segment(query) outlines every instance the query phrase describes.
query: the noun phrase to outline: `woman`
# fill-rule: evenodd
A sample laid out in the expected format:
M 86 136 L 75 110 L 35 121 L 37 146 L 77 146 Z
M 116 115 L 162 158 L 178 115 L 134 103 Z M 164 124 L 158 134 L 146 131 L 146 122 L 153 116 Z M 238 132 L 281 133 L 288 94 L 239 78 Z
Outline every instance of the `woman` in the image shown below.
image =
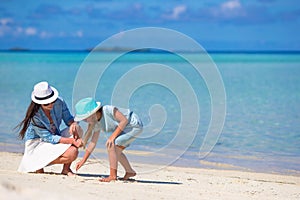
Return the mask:
M 117 179 L 117 165 L 119 161 L 124 168 L 126 172 L 122 180 L 126 180 L 136 175 L 136 172 L 132 168 L 127 158 L 123 152 L 123 150 L 131 144 L 141 133 L 143 129 L 143 125 L 141 121 L 137 115 L 133 112 L 128 109 L 120 109 L 114 106 L 108 105 L 102 106 L 100 102 L 96 102 L 93 98 L 84 98 L 77 103 L 75 107 L 76 111 L 75 121 L 79 121 L 84 120 L 89 124 L 88 129 L 85 135 L 83 143 L 84 143 L 84 146 L 92 135 L 92 138 L 81 161 L 77 163 L 76 170 L 82 167 L 94 149 L 97 143 L 100 131 L 105 132 L 112 132 L 106 143 L 109 158 L 110 168 L 110 173 L 109 177 L 101 179 L 100 181 L 105 182 L 109 182 Z
M 77 157 L 78 153 L 78 149 L 82 144 L 82 140 L 78 137 L 82 135 L 82 130 L 74 120 L 64 100 L 58 96 L 58 92 L 55 88 L 50 86 L 47 82 L 40 82 L 34 86 L 34 89 L 31 96 L 31 102 L 27 110 L 26 116 L 21 123 L 17 126 L 21 129 L 19 133 L 20 138 L 25 140 L 25 149 L 23 158 L 18 169 L 19 172 L 32 172 L 43 173 L 45 166 L 55 164 L 63 164 L 62 174 L 67 175 L 74 175 L 70 168 L 71 164 Z M 59 128 L 62 121 L 69 127 L 61 131 Z M 74 135 L 72 138 L 70 134 Z

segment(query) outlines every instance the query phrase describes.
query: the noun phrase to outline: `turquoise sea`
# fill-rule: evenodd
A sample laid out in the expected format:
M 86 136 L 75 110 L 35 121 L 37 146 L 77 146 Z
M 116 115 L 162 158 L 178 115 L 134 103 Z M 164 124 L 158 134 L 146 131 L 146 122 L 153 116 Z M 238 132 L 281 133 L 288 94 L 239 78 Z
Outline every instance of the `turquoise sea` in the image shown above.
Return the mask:
M 199 152 L 209 125 L 212 115 L 211 95 L 206 83 L 189 64 L 186 59 L 179 58 L 170 53 L 152 52 L 139 52 L 121 56 L 118 60 L 110 64 L 100 78 L 98 73 L 91 73 L 82 79 L 79 93 L 76 88 L 80 69 L 86 66 L 82 64 L 88 56 L 88 52 L 25 51 L 21 52 L 1 51 L 0 56 L 0 151 L 23 152 L 23 142 L 18 137 L 17 130 L 13 129 L 23 118 L 30 101 L 31 92 L 35 83 L 45 80 L 59 90 L 60 95 L 64 98 L 72 112 L 75 98 L 89 94 L 93 95 L 104 104 L 112 104 L 123 107 L 127 105 L 141 117 L 145 126 L 145 132 L 127 149 L 134 152 L 128 155 L 132 161 L 153 164 L 176 165 L 197 167 L 235 169 L 265 172 L 291 174 L 300 175 L 300 53 L 294 52 L 214 52 L 208 53 L 216 65 L 223 82 L 226 95 L 226 109 L 224 126 L 212 151 L 205 157 L 200 157 Z M 181 99 L 191 98 L 184 88 L 180 91 L 183 80 L 189 83 L 192 87 L 200 109 L 192 109 L 188 116 L 182 115 L 188 107 L 182 107 Z M 103 63 L 109 61 L 116 53 L 97 52 L 103 61 L 95 60 L 87 64 L 97 68 L 102 67 Z M 187 118 L 184 123 L 192 122 L 185 127 L 178 138 L 184 138 L 187 142 L 173 139 L 179 134 L 178 130 L 181 126 L 183 118 Z M 107 135 L 102 135 L 96 148 L 103 149 Z M 198 115 L 200 111 L 200 120 L 197 121 L 198 129 L 194 131 L 193 117 Z M 94 152 L 94 157 L 106 158 L 103 152 L 99 150 Z M 192 58 L 197 61 L 197 54 L 185 54 L 186 58 Z M 177 71 L 172 75 L 161 69 L 166 67 L 170 72 Z M 168 81 L 161 85 L 156 77 Z M 171 77 L 180 74 L 184 79 L 179 79 Z M 138 73 L 137 66 L 142 66 L 144 70 Z M 152 68 L 159 71 L 147 71 Z M 173 86 L 180 94 L 173 90 Z M 134 88 L 127 91 L 128 87 Z

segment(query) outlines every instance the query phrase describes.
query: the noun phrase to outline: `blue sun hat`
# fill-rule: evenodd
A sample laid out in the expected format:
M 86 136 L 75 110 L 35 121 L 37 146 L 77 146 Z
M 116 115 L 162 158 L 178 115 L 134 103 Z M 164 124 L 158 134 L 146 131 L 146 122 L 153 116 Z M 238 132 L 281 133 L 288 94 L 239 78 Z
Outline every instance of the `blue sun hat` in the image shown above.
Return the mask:
M 88 98 L 81 99 L 80 102 L 79 100 L 75 106 L 75 110 L 76 114 L 74 120 L 75 121 L 81 121 L 88 118 L 89 117 L 93 114 L 97 112 L 101 106 L 101 102 L 97 102 L 92 98 L 88 97 Z

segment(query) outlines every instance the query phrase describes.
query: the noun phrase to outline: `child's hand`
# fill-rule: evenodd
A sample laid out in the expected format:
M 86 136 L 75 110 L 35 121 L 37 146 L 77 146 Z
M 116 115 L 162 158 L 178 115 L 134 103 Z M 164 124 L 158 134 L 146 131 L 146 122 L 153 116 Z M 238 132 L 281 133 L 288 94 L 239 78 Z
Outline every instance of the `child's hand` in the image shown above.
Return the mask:
M 76 165 L 76 171 L 78 171 L 84 164 L 85 163 L 84 160 L 79 161 Z
M 111 148 L 114 144 L 114 139 L 108 138 L 107 143 L 106 141 L 106 146 L 107 148 Z

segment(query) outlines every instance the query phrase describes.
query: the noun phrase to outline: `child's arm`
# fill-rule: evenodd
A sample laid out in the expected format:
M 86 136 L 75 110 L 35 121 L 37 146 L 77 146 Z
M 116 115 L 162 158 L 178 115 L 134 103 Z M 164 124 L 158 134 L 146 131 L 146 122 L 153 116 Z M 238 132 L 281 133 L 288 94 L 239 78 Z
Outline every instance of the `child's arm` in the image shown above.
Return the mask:
M 126 126 L 127 126 L 128 122 L 127 118 L 116 108 L 114 108 L 114 115 L 115 119 L 119 122 L 118 126 L 112 134 L 108 139 L 106 143 L 107 148 L 108 147 L 111 147 L 114 143 L 115 138 L 123 131 Z
M 89 157 L 91 153 L 92 153 L 96 146 L 100 133 L 100 131 L 96 131 L 98 132 L 94 132 L 92 137 L 91 141 L 86 149 L 84 156 L 83 156 L 82 160 L 79 161 L 76 165 L 76 171 L 77 171 L 82 167 Z

